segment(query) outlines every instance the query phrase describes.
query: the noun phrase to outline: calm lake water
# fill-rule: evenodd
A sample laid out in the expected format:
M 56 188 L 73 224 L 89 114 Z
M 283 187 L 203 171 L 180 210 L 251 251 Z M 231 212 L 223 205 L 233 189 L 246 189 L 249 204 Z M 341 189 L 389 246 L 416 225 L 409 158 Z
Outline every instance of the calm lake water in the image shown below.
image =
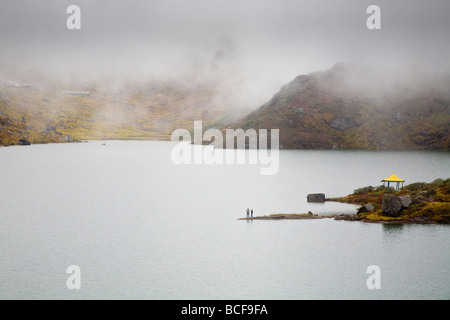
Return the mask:
M 278 175 L 262 176 L 257 165 L 174 165 L 171 160 L 172 142 L 113 141 L 76 144 L 55 144 L 0 148 L 0 299 L 450 299 L 450 227 L 443 225 L 385 225 L 333 220 L 239 221 L 247 207 L 253 208 L 255 215 L 311 212 L 320 214 L 355 213 L 355 206 L 335 203 L 307 204 L 307 193 L 322 192 L 328 197 L 347 195 L 358 187 L 381 184 L 380 180 L 394 173 L 408 182 L 426 181 L 450 177 L 450 152 L 310 151 L 280 150 L 280 165 Z M 69 290 L 65 284 L 69 274 L 65 272 L 69 265 L 78 265 L 81 271 L 81 290 Z M 368 290 L 366 283 L 369 265 L 379 265 L 381 289 Z

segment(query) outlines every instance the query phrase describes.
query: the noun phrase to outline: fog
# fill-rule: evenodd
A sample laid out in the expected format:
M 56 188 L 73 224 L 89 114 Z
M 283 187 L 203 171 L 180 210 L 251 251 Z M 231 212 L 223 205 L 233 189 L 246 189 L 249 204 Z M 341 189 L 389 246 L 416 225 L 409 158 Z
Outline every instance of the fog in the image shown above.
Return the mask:
M 47 78 L 69 88 L 72 82 L 99 83 L 112 90 L 120 90 L 125 81 L 145 82 L 151 79 L 189 79 L 188 82 L 219 80 L 240 98 L 247 100 L 242 105 L 257 107 L 266 101 L 284 85 L 299 75 L 330 68 L 337 62 L 363 62 L 376 68 L 397 69 L 423 68 L 428 70 L 445 71 L 450 70 L 450 42 L 448 38 L 450 31 L 450 0 L 423 1 L 403 0 L 370 0 L 304 0 L 131 0 L 127 1 L 109 0 L 57 0 L 0 0 L 0 78 L 26 81 Z M 381 9 L 381 30 L 370 30 L 366 27 L 367 7 L 376 3 Z M 67 7 L 74 4 L 81 8 L 81 30 L 70 30 L 66 27 Z

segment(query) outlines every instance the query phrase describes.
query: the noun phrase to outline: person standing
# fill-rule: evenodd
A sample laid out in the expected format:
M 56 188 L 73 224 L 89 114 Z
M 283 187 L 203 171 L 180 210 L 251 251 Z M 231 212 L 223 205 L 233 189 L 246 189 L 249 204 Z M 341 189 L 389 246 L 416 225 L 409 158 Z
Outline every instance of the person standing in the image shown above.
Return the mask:
M 251 209 L 251 216 L 253 219 L 253 209 Z
M 246 216 L 248 219 L 249 215 L 249 208 L 247 208 L 246 212 Z

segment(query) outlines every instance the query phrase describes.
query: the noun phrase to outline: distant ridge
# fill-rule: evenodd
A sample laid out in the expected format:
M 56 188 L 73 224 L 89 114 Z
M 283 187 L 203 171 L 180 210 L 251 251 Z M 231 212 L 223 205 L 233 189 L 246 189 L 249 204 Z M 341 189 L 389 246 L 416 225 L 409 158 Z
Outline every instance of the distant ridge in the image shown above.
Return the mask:
M 400 74 L 380 72 L 364 65 L 339 63 L 328 70 L 299 76 L 287 84 L 266 103 L 240 121 L 234 124 L 231 128 L 280 129 L 280 148 L 295 149 L 425 149 L 450 150 L 450 76 L 431 74 L 414 70 Z

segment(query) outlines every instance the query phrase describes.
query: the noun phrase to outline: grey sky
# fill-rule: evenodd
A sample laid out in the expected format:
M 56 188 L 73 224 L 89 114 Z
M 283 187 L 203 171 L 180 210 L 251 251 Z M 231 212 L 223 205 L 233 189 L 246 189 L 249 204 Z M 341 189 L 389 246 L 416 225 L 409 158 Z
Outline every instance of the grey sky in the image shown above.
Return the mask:
M 150 73 L 162 71 L 172 72 L 193 65 L 207 64 L 214 60 L 246 72 L 259 81 L 267 80 L 270 85 L 279 86 L 293 79 L 296 75 L 326 69 L 339 61 L 363 61 L 372 63 L 379 62 L 394 66 L 407 63 L 425 65 L 445 69 L 450 67 L 450 0 L 444 0 L 387 0 L 192 0 L 83 0 L 0 0 L 0 66 L 36 67 L 57 72 L 96 72 Z M 66 8 L 73 3 L 81 7 L 81 30 L 71 31 L 66 28 Z M 381 7 L 381 30 L 367 30 L 366 25 L 366 7 L 374 3 Z

